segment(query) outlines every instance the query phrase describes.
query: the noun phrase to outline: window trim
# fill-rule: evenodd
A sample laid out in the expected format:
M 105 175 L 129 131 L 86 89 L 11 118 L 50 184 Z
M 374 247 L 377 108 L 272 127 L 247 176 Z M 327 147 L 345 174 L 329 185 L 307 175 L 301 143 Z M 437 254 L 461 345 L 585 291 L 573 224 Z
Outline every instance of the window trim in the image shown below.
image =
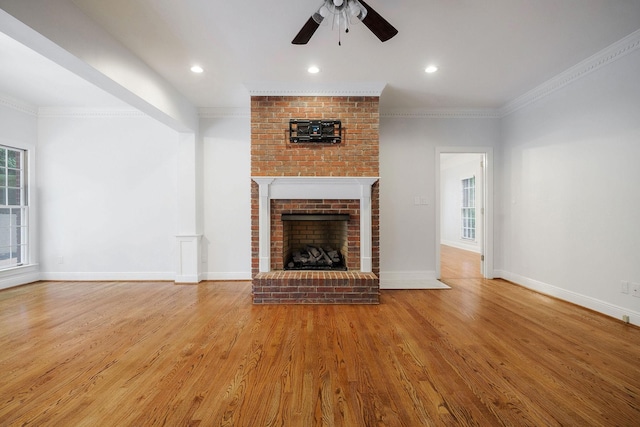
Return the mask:
M 37 211 L 36 198 L 33 190 L 36 186 L 36 149 L 34 145 L 17 140 L 4 138 L 0 137 L 0 145 L 9 148 L 22 150 L 25 152 L 24 177 L 26 181 L 26 188 L 25 192 L 27 231 L 26 233 L 27 247 L 25 258 L 21 264 L 7 267 L 0 270 L 0 289 L 34 281 L 39 280 L 39 265 L 37 259 L 38 248 L 37 245 L 37 231 L 36 227 L 37 221 L 36 213 Z
M 14 146 L 6 146 L 0 144 L 0 148 L 5 154 L 4 160 L 5 164 L 0 169 L 4 174 L 4 179 L 0 201 L 1 209 L 7 213 L 7 224 L 3 224 L 1 230 L 5 230 L 7 240 L 0 248 L 2 252 L 7 251 L 7 259 L 0 259 L 0 271 L 21 266 L 29 262 L 29 234 L 28 165 L 28 151 Z M 19 156 L 19 162 L 12 166 L 9 158 Z M 17 193 L 18 204 L 11 203 L 12 195 Z M 12 184 L 11 176 L 14 176 Z

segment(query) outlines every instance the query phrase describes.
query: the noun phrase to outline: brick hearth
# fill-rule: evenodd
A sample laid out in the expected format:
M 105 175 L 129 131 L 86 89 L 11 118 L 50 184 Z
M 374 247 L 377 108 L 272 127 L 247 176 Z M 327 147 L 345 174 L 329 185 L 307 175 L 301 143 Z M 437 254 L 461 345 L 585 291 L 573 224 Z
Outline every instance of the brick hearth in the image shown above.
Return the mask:
M 337 304 L 375 304 L 379 302 L 379 195 L 377 179 L 379 175 L 379 123 L 379 96 L 348 97 L 252 96 L 251 105 L 252 130 L 251 134 L 252 212 L 252 257 L 253 301 L 257 304 L 285 303 L 290 304 L 320 303 Z M 283 213 L 349 214 L 347 271 L 283 271 L 283 250 L 281 217 Z M 255 180 L 263 182 L 273 177 L 361 178 L 370 183 L 365 186 L 372 195 L 343 197 L 275 197 L 260 192 L 265 190 Z M 338 119 L 342 121 L 343 139 L 340 144 L 312 144 L 290 143 L 287 135 L 289 119 Z M 261 224 L 270 239 L 269 246 L 260 246 L 260 230 Z M 370 243 L 360 241 L 360 227 L 366 224 Z M 260 206 L 270 206 L 268 218 L 260 216 Z M 366 206 L 366 218 L 360 221 L 362 206 Z M 361 243 L 371 247 L 361 255 Z M 268 197 L 269 205 L 261 201 L 261 197 Z M 265 185 L 267 194 L 272 191 Z
M 256 304 L 284 303 L 297 304 L 319 303 L 328 304 L 379 304 L 379 279 L 375 274 L 358 272 L 304 271 L 274 271 L 265 273 L 258 273 L 253 280 L 253 297 Z

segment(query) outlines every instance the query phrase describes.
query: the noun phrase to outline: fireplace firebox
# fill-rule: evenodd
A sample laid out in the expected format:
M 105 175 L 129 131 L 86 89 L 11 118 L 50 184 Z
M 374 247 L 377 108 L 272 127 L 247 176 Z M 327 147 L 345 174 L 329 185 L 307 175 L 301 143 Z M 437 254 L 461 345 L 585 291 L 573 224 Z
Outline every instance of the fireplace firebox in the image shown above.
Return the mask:
M 347 270 L 345 259 L 348 253 L 348 228 L 349 214 L 282 214 L 281 218 L 283 222 L 283 242 L 284 270 L 320 270 L 343 271 Z

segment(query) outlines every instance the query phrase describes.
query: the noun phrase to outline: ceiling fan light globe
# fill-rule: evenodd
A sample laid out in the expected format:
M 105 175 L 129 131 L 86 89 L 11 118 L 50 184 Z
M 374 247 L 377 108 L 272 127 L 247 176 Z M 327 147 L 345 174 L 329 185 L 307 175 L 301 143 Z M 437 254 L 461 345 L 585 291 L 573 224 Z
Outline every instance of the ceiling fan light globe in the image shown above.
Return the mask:
M 344 2 L 344 0 L 333 0 L 333 2 L 336 7 L 341 7 Z
M 362 20 L 366 17 L 367 11 L 361 3 L 356 0 L 350 0 L 348 6 L 350 14 L 352 17 L 356 17 L 357 19 Z
M 318 12 L 324 19 L 330 13 L 329 10 L 326 5 L 322 5 Z

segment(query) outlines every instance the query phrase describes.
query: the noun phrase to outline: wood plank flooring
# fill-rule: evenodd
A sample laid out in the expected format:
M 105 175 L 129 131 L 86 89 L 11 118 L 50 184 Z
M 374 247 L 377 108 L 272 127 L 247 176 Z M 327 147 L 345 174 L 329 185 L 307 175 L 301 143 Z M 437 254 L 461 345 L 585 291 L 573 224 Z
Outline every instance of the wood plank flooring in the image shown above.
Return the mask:
M 0 292 L 0 425 L 69 426 L 489 426 L 637 426 L 640 420 L 640 329 L 500 280 L 450 279 L 451 290 L 384 290 L 378 306 L 332 305 L 251 305 L 250 282 L 206 282 L 196 285 L 176 285 L 165 282 L 42 282 Z
M 446 245 L 440 245 L 441 257 L 441 279 L 454 278 L 482 278 L 480 254 Z

